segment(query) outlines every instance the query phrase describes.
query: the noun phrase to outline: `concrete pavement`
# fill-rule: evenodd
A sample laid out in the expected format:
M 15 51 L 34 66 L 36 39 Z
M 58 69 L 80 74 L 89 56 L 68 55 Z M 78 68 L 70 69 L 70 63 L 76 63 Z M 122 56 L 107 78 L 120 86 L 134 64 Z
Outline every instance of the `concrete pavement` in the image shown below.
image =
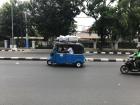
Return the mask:
M 48 57 L 50 52 L 51 52 L 51 48 L 50 50 L 46 49 L 28 49 L 22 50 L 24 49 L 19 49 L 19 51 L 0 51 L 0 60 L 25 60 L 46 61 Z M 124 54 L 122 53 L 107 53 L 103 52 L 99 54 L 97 53 L 86 53 L 84 54 L 86 58 L 86 61 L 95 62 L 124 62 L 129 55 L 131 53 L 128 53 L 128 52 Z
M 41 58 L 35 57 L 0 57 L 0 60 L 28 60 L 32 61 L 30 60 L 35 61 L 45 61 L 49 58 L 45 57 L 39 57 Z M 116 58 L 116 59 L 102 58 L 86 58 L 86 62 L 89 62 L 87 61 L 92 62 L 125 62 L 126 60 L 127 59 Z
M 125 51 L 85 51 L 86 54 L 107 54 L 112 55 L 116 54 L 119 55 L 124 54 L 129 55 L 134 53 L 136 51 L 134 50 L 128 50 L 130 51 L 126 50 L 127 51 L 123 50 Z M 51 49 L 31 49 L 33 48 L 29 49 L 24 49 L 26 48 L 22 49 L 20 48 L 16 49 L 18 48 L 8 49 L 3 49 L 5 48 L 2 49 L 1 47 L 0 51 L 15 51 L 28 52 L 36 52 L 45 53 L 49 53 L 53 50 Z

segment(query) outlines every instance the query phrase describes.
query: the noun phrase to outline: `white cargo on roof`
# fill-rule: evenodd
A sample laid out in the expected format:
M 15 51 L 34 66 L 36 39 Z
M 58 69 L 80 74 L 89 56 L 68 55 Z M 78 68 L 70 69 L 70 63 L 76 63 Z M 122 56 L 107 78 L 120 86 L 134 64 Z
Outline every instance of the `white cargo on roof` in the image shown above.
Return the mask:
M 77 42 L 78 41 L 78 37 L 76 36 L 75 36 L 71 35 L 73 36 L 69 35 L 65 36 L 61 35 L 59 37 L 58 36 L 56 40 L 61 41 L 59 42 L 64 41 Z

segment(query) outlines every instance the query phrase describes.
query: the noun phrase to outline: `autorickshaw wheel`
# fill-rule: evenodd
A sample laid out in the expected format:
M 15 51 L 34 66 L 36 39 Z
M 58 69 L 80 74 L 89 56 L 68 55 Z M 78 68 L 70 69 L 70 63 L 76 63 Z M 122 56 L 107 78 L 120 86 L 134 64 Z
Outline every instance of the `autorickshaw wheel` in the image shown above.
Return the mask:
M 52 65 L 52 61 L 48 60 L 47 63 L 48 65 Z
M 76 67 L 79 68 L 83 66 L 84 65 L 80 62 L 76 62 Z

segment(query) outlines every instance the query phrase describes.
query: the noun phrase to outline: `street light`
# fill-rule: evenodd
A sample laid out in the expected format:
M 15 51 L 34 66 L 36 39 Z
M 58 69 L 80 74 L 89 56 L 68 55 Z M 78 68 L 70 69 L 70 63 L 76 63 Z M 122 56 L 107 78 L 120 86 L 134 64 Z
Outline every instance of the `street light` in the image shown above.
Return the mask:
M 13 0 L 11 0 L 11 25 L 12 37 L 11 41 L 12 47 L 13 49 L 14 47 L 14 31 L 13 18 Z
M 27 11 L 25 11 L 25 18 L 26 28 L 25 32 L 26 30 L 26 48 L 29 48 L 29 44 L 28 33 L 27 20 Z

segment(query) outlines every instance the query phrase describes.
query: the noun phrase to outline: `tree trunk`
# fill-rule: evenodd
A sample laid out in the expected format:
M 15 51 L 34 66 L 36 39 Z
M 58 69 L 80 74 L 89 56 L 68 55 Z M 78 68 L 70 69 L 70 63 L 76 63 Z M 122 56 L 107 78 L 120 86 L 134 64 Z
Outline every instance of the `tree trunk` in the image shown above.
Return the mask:
M 101 39 L 100 50 L 102 51 L 103 50 L 104 40 L 103 34 L 101 34 Z
M 115 41 L 114 48 L 116 50 L 118 50 L 118 45 L 119 41 Z
M 111 42 L 111 47 L 114 51 L 115 47 L 114 49 L 114 44 L 115 43 Z
M 96 49 L 97 49 L 97 40 L 94 40 L 93 43 L 93 48 Z

